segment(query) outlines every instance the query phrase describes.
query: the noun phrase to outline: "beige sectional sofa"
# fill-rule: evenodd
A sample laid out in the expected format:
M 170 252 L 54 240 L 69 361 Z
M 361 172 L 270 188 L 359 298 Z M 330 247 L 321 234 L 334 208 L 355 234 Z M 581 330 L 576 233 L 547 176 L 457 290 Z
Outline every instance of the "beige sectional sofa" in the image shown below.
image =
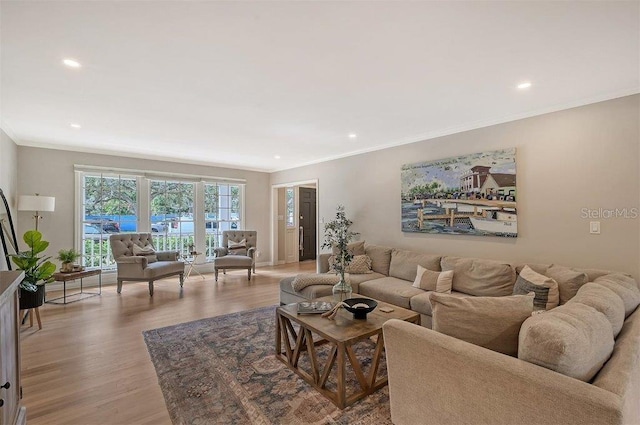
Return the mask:
M 452 295 L 456 297 L 499 297 L 511 295 L 517 277 L 523 266 L 497 261 L 426 254 L 366 244 L 363 251 L 372 259 L 373 273 L 349 276 L 355 292 L 421 313 L 422 327 L 399 321 L 388 321 L 384 328 L 389 380 L 392 422 L 400 424 L 640 424 L 640 291 L 635 280 L 625 274 L 593 269 L 577 269 L 553 265 L 529 264 L 531 269 L 558 281 L 561 305 L 544 313 L 533 315 L 523 322 L 519 335 L 518 357 L 514 357 L 493 351 L 432 330 L 431 292 L 412 287 L 418 264 L 430 270 L 454 270 Z M 281 281 L 281 303 L 290 303 L 332 294 L 330 285 L 311 285 L 298 292 L 292 289 L 292 277 Z M 318 261 L 318 272 L 328 272 L 328 254 L 322 254 Z

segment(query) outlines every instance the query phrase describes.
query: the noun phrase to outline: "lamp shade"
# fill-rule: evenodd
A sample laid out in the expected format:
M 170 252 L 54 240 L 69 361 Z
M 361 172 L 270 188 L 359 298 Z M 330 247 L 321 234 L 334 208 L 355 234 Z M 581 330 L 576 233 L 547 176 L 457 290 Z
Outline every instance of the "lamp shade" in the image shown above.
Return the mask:
M 36 211 L 40 212 L 45 211 L 55 211 L 55 197 L 32 195 L 20 195 L 18 202 L 18 210 L 23 211 Z

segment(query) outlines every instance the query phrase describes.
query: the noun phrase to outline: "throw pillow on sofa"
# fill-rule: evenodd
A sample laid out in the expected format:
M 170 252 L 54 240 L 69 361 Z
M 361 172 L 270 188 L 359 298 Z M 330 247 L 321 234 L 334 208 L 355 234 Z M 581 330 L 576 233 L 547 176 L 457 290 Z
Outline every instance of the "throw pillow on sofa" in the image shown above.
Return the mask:
M 520 332 L 518 354 L 519 359 L 535 364 L 568 376 L 587 382 L 593 378 L 609 358 L 614 349 L 614 339 L 611 325 L 604 314 L 591 307 L 581 303 L 577 302 L 564 305 L 550 311 L 530 317 L 523 324 Z
M 425 268 L 418 264 L 417 269 L 417 274 L 412 286 L 427 291 L 432 291 L 442 293 L 451 293 L 453 276 L 453 270 L 442 272 L 433 271 Z
M 558 283 L 554 280 L 541 274 L 537 273 L 528 266 L 524 266 L 517 279 L 513 291 L 513 295 L 524 295 L 533 292 L 535 293 L 534 304 L 534 308 L 539 309 L 549 310 L 559 305 L 559 298 Z
M 516 356 L 518 352 L 518 339 L 522 323 L 530 317 L 533 311 L 534 294 L 499 297 L 470 297 L 460 298 L 452 295 L 436 293 L 431 293 L 430 298 L 432 309 L 433 330 L 507 355 Z
M 534 271 L 543 275 L 551 278 L 557 282 L 559 291 L 560 305 L 564 304 L 570 300 L 578 291 L 580 287 L 589 281 L 588 275 L 583 271 L 573 269 L 565 266 L 534 264 L 529 264 L 529 267 Z
M 355 255 L 352 259 L 348 266 L 346 267 L 345 272 L 351 274 L 364 274 L 373 273 L 371 269 L 371 265 L 372 261 L 367 255 Z M 329 271 L 334 271 L 335 256 L 331 255 L 328 260 L 329 266 Z

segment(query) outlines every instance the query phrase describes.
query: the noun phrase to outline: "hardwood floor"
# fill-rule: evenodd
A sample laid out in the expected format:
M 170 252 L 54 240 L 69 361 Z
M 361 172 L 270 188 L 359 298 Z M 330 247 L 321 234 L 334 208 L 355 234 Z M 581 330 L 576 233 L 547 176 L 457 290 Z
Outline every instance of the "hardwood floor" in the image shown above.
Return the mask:
M 29 425 L 48 424 L 171 424 L 157 378 L 142 336 L 142 331 L 195 320 L 279 303 L 279 282 L 281 278 L 303 272 L 315 272 L 315 262 L 309 261 L 289 265 L 259 268 L 249 284 L 245 271 L 239 270 L 221 274 L 217 286 L 211 274 L 205 274 L 205 280 L 196 275 L 185 281 L 184 290 L 180 293 L 177 277 L 156 282 L 154 296 L 149 298 L 147 283 L 125 283 L 121 294 L 117 294 L 115 285 L 104 286 L 102 295 L 66 305 L 45 304 L 40 310 L 44 329 L 23 325 L 21 331 L 23 404 L 27 409 L 27 417 Z

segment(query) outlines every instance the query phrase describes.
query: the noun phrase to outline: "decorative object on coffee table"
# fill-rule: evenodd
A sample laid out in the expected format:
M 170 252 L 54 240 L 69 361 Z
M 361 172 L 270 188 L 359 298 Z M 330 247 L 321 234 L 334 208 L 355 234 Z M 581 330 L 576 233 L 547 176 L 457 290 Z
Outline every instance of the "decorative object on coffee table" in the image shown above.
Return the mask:
M 340 302 L 351 297 L 353 291 L 351 285 L 345 279 L 345 275 L 346 269 L 353 257 L 352 253 L 348 248 L 348 243 L 359 233 L 353 232 L 349 229 L 353 222 L 346 217 L 345 209 L 343 205 L 338 205 L 335 219 L 325 224 L 324 228 L 325 234 L 325 239 L 321 248 L 332 248 L 335 258 L 333 264 L 333 271 L 340 276 L 340 280 L 333 288 L 334 301 Z
M 344 308 L 353 314 L 354 319 L 366 320 L 367 314 L 371 312 L 376 308 L 378 304 L 376 300 L 365 298 L 351 298 L 344 301 Z

